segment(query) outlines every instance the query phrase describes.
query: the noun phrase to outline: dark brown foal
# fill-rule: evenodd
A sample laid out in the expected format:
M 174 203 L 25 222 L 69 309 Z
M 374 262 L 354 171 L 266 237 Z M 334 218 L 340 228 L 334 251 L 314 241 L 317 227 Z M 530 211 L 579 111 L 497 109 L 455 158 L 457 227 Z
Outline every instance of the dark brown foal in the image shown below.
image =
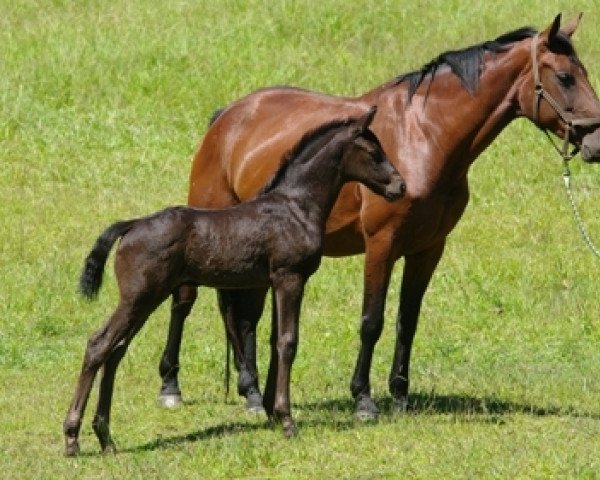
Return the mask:
M 119 289 L 119 304 L 105 325 L 89 339 L 76 391 L 64 423 L 67 456 L 79 452 L 78 436 L 85 407 L 97 370 L 103 367 L 99 398 L 93 426 L 103 451 L 115 451 L 109 428 L 111 404 L 116 369 L 130 342 L 156 308 L 183 285 L 204 285 L 223 289 L 273 287 L 276 312 L 272 338 L 272 354 L 263 406 L 271 418 L 281 422 L 286 436 L 294 435 L 295 426 L 291 415 L 289 393 L 290 374 L 297 347 L 299 313 L 305 283 L 318 267 L 321 259 L 325 222 L 343 184 L 349 181 L 358 181 L 390 201 L 401 198 L 405 190 L 404 181 L 387 159 L 377 138 L 368 128 L 375 114 L 374 108 L 359 118 L 330 122 L 305 135 L 288 155 L 275 175 L 254 200 L 224 210 L 203 210 L 186 207 L 173 207 L 143 218 L 115 223 L 100 236 L 88 257 L 80 281 L 81 292 L 88 297 L 94 297 L 100 289 L 105 262 L 114 243 L 121 238 L 115 257 L 115 272 Z M 226 323 L 227 331 L 238 358 L 243 358 L 238 324 Z

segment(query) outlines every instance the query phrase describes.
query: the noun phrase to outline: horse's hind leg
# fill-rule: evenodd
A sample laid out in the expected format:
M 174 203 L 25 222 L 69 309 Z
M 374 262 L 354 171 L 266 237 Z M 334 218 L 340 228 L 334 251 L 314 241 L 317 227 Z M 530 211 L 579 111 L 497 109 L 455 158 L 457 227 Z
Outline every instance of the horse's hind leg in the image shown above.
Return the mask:
M 168 334 L 167 341 L 159 366 L 159 373 L 162 379 L 162 383 L 159 395 L 159 404 L 168 408 L 176 407 L 182 403 L 181 392 L 178 383 L 179 361 L 179 356 L 184 324 L 185 320 L 189 314 L 197 297 L 197 288 L 192 286 L 184 285 L 174 292 L 172 298 L 171 316 Z
M 66 416 L 63 426 L 66 447 L 64 452 L 68 456 L 76 455 L 79 451 L 78 439 L 82 418 L 97 371 L 104 364 L 120 342 L 125 338 L 132 328 L 122 306 L 119 306 L 104 326 L 92 335 L 88 341 L 82 368 L 74 396 Z M 108 433 L 108 422 L 105 429 Z
M 254 289 L 250 290 L 219 290 L 218 295 L 220 311 L 228 333 L 234 331 L 240 340 L 244 358 L 235 358 L 236 366 L 239 370 L 238 385 L 238 394 L 246 398 L 246 409 L 251 412 L 256 413 L 263 411 L 263 401 L 258 384 L 258 372 L 256 358 L 256 327 L 263 311 L 267 289 Z

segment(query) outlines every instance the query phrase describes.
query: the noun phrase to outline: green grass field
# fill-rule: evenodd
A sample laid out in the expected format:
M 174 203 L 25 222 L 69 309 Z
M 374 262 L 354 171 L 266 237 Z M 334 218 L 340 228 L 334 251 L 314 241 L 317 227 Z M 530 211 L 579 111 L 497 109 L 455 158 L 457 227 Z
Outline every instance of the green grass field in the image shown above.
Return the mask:
M 185 200 L 191 158 L 213 110 L 263 85 L 289 84 L 341 95 L 357 95 L 404 72 L 418 68 L 443 50 L 466 47 L 527 24 L 543 30 L 562 9 L 566 20 L 582 10 L 586 13 L 574 41 L 596 91 L 600 91 L 600 11 L 596 1 L 510 0 L 499 3 L 468 0 L 398 2 L 284 1 L 159 2 L 155 0 L 100 2 L 0 0 L 0 386 L 0 478 L 476 478 L 600 478 L 600 334 L 599 265 L 578 234 L 562 183 L 560 159 L 542 133 L 526 120 L 514 121 L 471 168 L 471 204 L 454 232 L 426 297 L 413 350 L 411 414 L 392 416 L 386 378 L 391 361 L 401 262 L 397 264 L 387 305 L 385 327 L 372 364 L 372 388 L 383 413 L 377 424 L 355 424 L 349 386 L 357 349 L 362 287 L 362 257 L 327 259 L 308 285 L 303 310 L 300 346 L 293 372 L 292 399 L 301 434 L 289 441 L 259 418 L 247 416 L 237 396 L 224 401 L 224 335 L 212 290 L 203 290 L 185 330 L 181 379 L 187 405 L 171 412 L 157 408 L 158 364 L 167 330 L 168 309 L 163 305 L 134 341 L 118 372 L 111 428 L 120 453 L 103 457 L 90 427 L 96 392 L 91 397 L 81 433 L 82 456 L 64 459 L 62 424 L 75 385 L 87 337 L 100 326 L 116 303 L 116 291 L 110 266 L 98 302 L 87 303 L 75 291 L 82 261 L 101 230 L 115 220 L 144 214 Z M 574 190 L 591 236 L 600 243 L 600 167 L 584 165 L 578 157 L 572 164 Z M 264 378 L 268 329 L 266 320 L 260 324 L 260 366 Z

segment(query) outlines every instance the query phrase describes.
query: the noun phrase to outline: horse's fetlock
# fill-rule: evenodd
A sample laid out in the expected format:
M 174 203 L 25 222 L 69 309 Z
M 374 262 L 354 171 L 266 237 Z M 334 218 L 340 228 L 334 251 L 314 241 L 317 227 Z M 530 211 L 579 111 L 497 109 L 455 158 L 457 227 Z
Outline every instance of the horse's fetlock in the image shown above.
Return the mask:
M 390 378 L 388 383 L 390 392 L 393 397 L 397 399 L 404 397 L 408 394 L 409 384 L 409 380 L 406 376 L 397 375 Z

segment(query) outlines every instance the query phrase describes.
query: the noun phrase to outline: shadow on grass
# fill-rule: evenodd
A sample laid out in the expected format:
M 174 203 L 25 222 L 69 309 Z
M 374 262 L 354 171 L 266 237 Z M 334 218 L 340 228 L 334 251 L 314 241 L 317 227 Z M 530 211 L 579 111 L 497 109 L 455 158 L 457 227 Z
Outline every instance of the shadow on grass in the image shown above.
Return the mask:
M 418 392 L 409 394 L 409 404 L 406 413 L 416 415 L 428 415 L 449 414 L 471 416 L 478 416 L 520 414 L 539 416 L 584 417 L 599 420 L 600 414 L 588 412 L 580 412 L 572 408 L 554 407 L 542 407 L 534 405 L 507 401 L 494 397 L 478 397 L 463 395 L 441 395 L 433 393 Z M 354 410 L 354 400 L 348 398 L 301 404 L 296 407 L 308 410 L 339 411 L 352 415 Z M 392 398 L 388 396 L 376 400 L 381 415 L 397 415 L 398 413 Z
M 541 407 L 535 405 L 506 401 L 493 397 L 477 397 L 461 395 L 443 395 L 418 392 L 411 395 L 407 415 L 429 415 L 450 414 L 463 417 L 465 422 L 501 423 L 505 415 L 520 414 L 535 416 L 583 417 L 598 420 L 600 415 L 586 412 L 579 412 L 571 408 Z M 326 427 L 338 431 L 349 430 L 356 427 L 356 421 L 353 416 L 354 412 L 354 401 L 350 398 L 345 398 L 298 404 L 293 405 L 293 409 L 303 411 L 308 414 L 305 418 L 299 419 L 297 425 L 300 431 L 307 428 Z M 151 442 L 119 451 L 123 454 L 174 448 L 187 443 L 192 443 L 218 437 L 236 435 L 267 429 L 280 430 L 280 426 L 271 424 L 265 418 L 265 422 L 232 422 L 213 426 L 187 434 L 168 437 L 161 437 Z M 398 414 L 390 396 L 377 401 L 380 412 L 380 418 L 392 418 Z M 338 413 L 343 416 L 344 420 L 334 419 L 326 415 L 320 415 L 314 418 L 309 415 L 314 412 Z

